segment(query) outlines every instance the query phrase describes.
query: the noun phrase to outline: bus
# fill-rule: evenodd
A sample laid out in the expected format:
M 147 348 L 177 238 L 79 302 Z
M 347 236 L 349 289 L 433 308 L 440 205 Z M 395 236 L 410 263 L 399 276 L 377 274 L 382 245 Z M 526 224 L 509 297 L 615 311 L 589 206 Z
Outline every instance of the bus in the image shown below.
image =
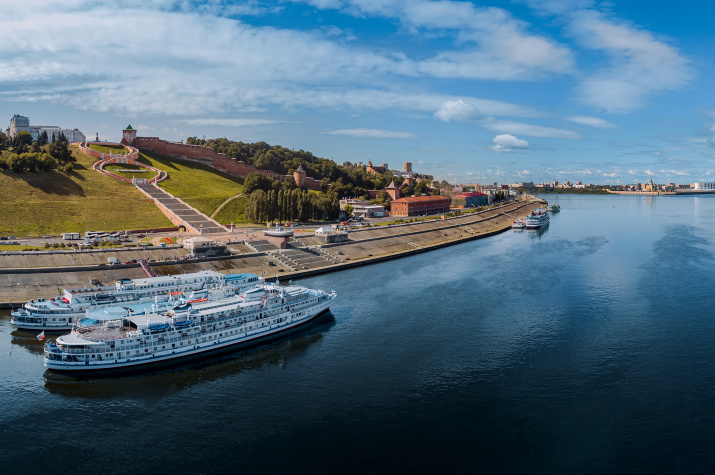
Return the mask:
M 80 233 L 64 233 L 61 235 L 64 240 L 79 240 L 80 238 Z

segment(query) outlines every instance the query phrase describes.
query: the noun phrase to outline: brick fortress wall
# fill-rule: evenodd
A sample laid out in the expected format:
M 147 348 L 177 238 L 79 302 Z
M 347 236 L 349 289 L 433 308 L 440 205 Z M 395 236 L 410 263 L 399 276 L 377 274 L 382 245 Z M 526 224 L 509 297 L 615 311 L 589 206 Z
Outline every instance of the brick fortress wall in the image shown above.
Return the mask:
M 262 170 L 221 153 L 217 153 L 213 149 L 199 145 L 193 145 L 171 142 L 155 137 L 137 137 L 131 145 L 141 149 L 149 150 L 160 154 L 182 158 L 208 160 L 213 168 L 237 176 L 244 178 L 250 173 L 257 172 L 275 179 L 285 181 L 295 181 L 293 175 L 281 175 L 270 170 Z M 304 180 L 307 187 L 312 190 L 320 190 L 320 181 L 307 177 Z

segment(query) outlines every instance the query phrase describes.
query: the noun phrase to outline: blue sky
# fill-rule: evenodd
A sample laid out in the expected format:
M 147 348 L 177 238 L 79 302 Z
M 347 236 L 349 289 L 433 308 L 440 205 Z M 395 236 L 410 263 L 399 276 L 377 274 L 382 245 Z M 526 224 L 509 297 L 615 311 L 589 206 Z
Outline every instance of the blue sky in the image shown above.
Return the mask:
M 676 182 L 715 181 L 715 106 L 712 20 L 715 8 L 710 2 L 594 2 L 586 0 L 521 0 L 498 2 L 371 0 L 201 1 L 179 0 L 27 0 L 0 5 L 0 124 L 4 130 L 15 113 L 29 116 L 33 125 L 60 125 L 111 141 L 121 138 L 121 130 L 130 122 L 143 135 L 179 140 L 192 136 L 266 142 L 309 151 L 336 161 L 387 163 L 398 170 L 408 160 L 416 171 L 457 183 L 565 180 L 593 183 Z

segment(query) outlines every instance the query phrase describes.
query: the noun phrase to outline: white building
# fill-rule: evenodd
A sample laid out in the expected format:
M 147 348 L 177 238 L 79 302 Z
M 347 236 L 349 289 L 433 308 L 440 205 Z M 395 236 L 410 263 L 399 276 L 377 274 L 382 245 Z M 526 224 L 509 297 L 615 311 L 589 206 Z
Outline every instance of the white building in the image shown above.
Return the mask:
M 57 126 L 30 126 L 29 131 L 32 135 L 34 141 L 38 140 L 38 139 L 43 132 L 47 132 L 48 141 L 52 142 L 53 133 L 55 138 L 57 140 L 62 132 L 69 143 L 86 141 L 86 136 L 77 129 L 62 129 Z
M 21 131 L 29 132 L 32 135 L 33 141 L 37 141 L 42 133 L 46 131 L 50 143 L 54 133 L 56 139 L 60 137 L 60 132 L 64 134 L 68 142 L 81 142 L 86 141 L 85 135 L 77 129 L 63 129 L 58 126 L 31 126 L 29 118 L 16 113 L 11 120 L 7 135 L 12 139 Z
M 374 205 L 356 205 L 353 210 L 353 216 L 374 217 L 383 217 L 388 216 L 384 206 Z
M 691 189 L 692 188 L 696 190 L 710 190 L 715 189 L 715 183 L 705 182 L 696 182 L 691 185 Z

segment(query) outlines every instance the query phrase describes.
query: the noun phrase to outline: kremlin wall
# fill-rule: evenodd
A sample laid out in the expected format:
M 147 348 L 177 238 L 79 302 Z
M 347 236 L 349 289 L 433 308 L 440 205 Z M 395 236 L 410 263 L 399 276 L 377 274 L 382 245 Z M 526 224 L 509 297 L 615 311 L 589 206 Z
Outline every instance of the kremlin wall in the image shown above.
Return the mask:
M 306 176 L 306 172 L 300 167 L 291 175 L 282 175 L 270 170 L 263 170 L 221 153 L 217 153 L 213 149 L 199 145 L 192 145 L 167 141 L 156 137 L 136 137 L 136 130 L 129 125 L 123 132 L 122 144 L 135 147 L 142 151 L 145 150 L 164 155 L 185 159 L 198 159 L 218 170 L 244 178 L 250 173 L 257 172 L 277 180 L 286 181 L 295 181 L 297 186 L 305 184 L 308 189 L 320 191 L 320 181 Z

